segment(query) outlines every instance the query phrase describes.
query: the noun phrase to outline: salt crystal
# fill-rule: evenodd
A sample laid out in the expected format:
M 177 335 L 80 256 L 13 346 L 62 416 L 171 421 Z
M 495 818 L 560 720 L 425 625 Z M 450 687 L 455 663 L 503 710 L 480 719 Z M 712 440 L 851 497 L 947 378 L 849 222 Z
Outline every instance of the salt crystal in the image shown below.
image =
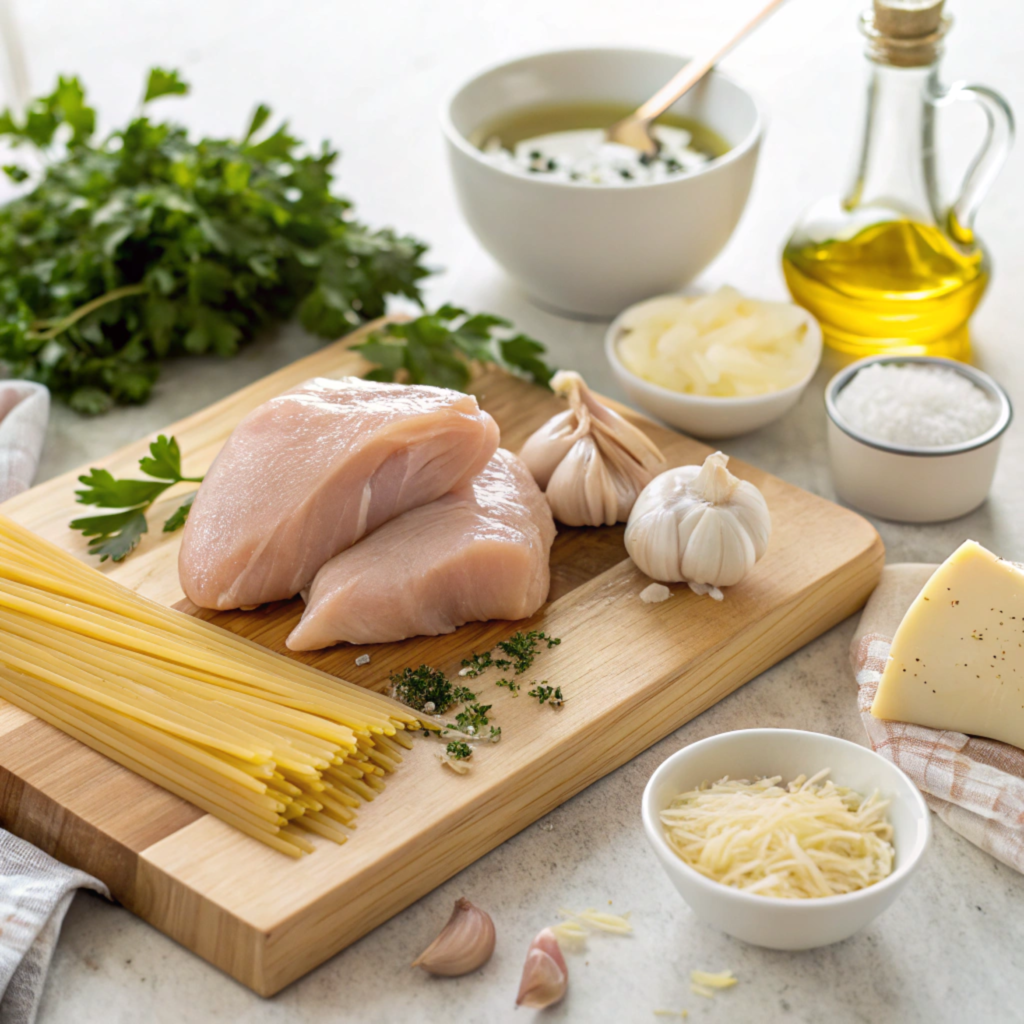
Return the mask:
M 934 365 L 875 363 L 858 372 L 836 397 L 836 406 L 843 420 L 867 438 L 904 447 L 927 448 L 959 444 L 980 436 L 993 426 L 998 416 L 998 406 L 984 391 L 956 370 Z
M 363 666 L 370 663 L 370 657 L 367 653 L 359 656 L 355 660 L 355 666 Z

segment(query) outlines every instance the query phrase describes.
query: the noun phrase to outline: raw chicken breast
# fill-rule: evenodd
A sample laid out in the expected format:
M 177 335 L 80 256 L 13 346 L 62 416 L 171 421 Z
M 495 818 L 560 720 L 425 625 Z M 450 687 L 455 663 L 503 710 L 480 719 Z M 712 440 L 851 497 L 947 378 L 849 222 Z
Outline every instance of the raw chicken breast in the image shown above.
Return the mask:
M 189 600 L 204 608 L 233 609 L 291 597 L 303 590 L 327 561 L 388 520 L 434 499 L 467 482 L 486 465 L 499 444 L 498 426 L 472 396 L 440 388 L 371 382 L 356 378 L 336 380 L 318 378 L 306 382 L 253 410 L 236 428 L 206 475 L 186 523 L 179 559 L 179 579 Z
M 286 646 L 295 651 L 317 650 L 344 641 L 356 644 L 388 642 L 415 636 L 449 633 L 466 622 L 493 619 L 518 619 L 530 616 L 545 602 L 550 584 L 549 557 L 556 530 L 547 502 L 520 458 L 500 448 L 484 470 L 468 484 L 450 494 L 398 516 L 358 544 L 335 557 L 318 572 L 309 591 L 304 616 L 288 638 Z

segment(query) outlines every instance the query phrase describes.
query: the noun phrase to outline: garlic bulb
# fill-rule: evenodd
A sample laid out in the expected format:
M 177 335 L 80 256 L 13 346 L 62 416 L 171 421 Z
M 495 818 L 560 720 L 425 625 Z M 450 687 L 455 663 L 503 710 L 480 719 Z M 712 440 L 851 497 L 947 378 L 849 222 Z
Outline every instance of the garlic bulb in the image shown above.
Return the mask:
M 557 939 L 550 928 L 546 928 L 538 934 L 529 947 L 516 1004 L 536 1009 L 543 1009 L 560 1001 L 565 995 L 568 979 L 567 967 Z
M 490 916 L 464 898 L 459 898 L 456 902 L 451 916 L 439 935 L 413 963 L 434 975 L 452 977 L 464 975 L 478 969 L 489 960 L 494 951 L 496 939 L 494 924 Z
M 596 398 L 578 373 L 560 370 L 550 384 L 556 393 L 569 399 L 571 408 L 554 416 L 528 438 L 519 454 L 546 495 L 554 517 L 568 526 L 589 526 L 610 525 L 627 519 L 636 497 L 665 463 L 664 456 L 645 434 Z
M 625 548 L 638 567 L 651 578 L 663 582 L 687 582 L 699 593 L 715 593 L 715 588 L 738 583 L 765 553 L 771 531 L 770 514 L 761 492 L 751 483 L 737 479 L 727 468 L 728 457 L 718 452 L 708 456 L 702 466 L 686 466 L 666 471 L 649 483 L 635 502 L 625 533 Z

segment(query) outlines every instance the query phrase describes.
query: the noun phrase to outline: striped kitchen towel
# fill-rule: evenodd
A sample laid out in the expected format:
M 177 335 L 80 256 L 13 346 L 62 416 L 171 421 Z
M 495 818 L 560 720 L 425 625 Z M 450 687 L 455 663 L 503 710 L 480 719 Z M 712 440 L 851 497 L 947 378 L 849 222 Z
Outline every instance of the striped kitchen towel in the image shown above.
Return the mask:
M 0 828 L 0 1023 L 5 1024 L 31 1024 L 35 1020 L 45 979 L 64 917 L 77 890 L 85 887 L 109 897 L 106 886 L 86 873 L 66 866 L 29 844 Z
M 907 610 L 937 566 L 933 565 L 899 564 L 885 567 L 880 583 L 865 608 L 851 646 L 851 657 L 859 690 L 859 708 L 872 748 L 902 769 L 922 791 L 929 805 L 946 824 L 990 855 L 1024 873 L 1024 750 L 1001 742 L 875 718 L 870 711 L 895 632 Z
M 15 496 L 30 487 L 37 469 L 45 437 L 49 411 L 49 393 L 46 387 L 37 383 L 18 380 L 0 380 L 0 502 Z

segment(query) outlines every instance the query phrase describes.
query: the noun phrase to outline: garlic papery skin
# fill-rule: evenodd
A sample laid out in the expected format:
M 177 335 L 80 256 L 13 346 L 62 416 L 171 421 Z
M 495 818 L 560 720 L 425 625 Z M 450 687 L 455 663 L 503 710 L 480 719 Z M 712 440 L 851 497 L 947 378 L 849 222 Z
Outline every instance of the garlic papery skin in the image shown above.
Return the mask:
M 702 466 L 684 466 L 664 472 L 649 483 L 635 502 L 625 532 L 625 548 L 638 567 L 651 578 L 664 583 L 685 582 L 717 588 L 737 584 L 766 552 L 771 530 L 770 512 L 762 494 L 753 484 L 735 477 L 727 468 L 728 457 L 720 452 L 709 455 Z
M 551 385 L 556 394 L 568 398 L 571 408 L 551 418 L 528 438 L 519 454 L 546 495 L 554 517 L 567 526 L 589 526 L 612 525 L 626 520 L 639 492 L 665 464 L 664 456 L 646 435 L 594 396 L 578 373 L 560 370 L 552 379 Z
M 451 916 L 439 935 L 412 964 L 438 976 L 453 977 L 464 975 L 480 968 L 490 959 L 495 947 L 496 937 L 494 925 L 490 916 L 462 896 L 456 902 Z
M 539 933 L 529 947 L 516 1004 L 536 1009 L 544 1009 L 560 1001 L 565 996 L 568 980 L 567 967 L 556 936 L 549 927 Z

